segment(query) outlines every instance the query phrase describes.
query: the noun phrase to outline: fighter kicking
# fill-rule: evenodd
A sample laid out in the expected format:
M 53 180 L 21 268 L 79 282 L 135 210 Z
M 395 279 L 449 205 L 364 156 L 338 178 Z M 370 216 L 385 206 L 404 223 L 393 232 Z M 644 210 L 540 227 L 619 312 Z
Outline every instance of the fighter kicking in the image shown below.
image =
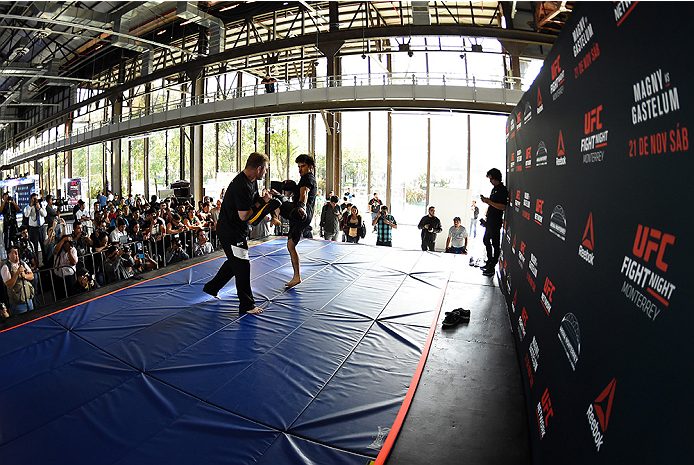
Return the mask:
M 291 288 L 301 282 L 300 271 L 300 258 L 296 248 L 307 226 L 311 224 L 314 214 L 317 191 L 317 184 L 314 173 L 315 161 L 311 155 L 304 154 L 297 156 L 296 161 L 301 178 L 298 184 L 286 180 L 284 190 L 292 190 L 294 193 L 292 202 L 284 202 L 279 209 L 281 215 L 289 220 L 290 224 L 287 245 L 290 256 L 294 274 L 292 279 L 284 285 Z

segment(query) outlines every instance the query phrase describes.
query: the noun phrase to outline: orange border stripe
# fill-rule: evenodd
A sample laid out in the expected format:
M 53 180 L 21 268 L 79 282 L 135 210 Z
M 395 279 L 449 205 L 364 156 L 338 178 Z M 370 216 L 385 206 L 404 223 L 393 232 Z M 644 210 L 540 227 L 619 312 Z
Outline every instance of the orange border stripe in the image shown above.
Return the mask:
M 410 386 L 392 427 L 376 460 L 373 465 L 383 465 L 388 457 L 400 431 L 405 418 L 408 412 L 423 371 L 433 340 L 443 301 L 450 277 L 450 273 L 439 298 L 436 314 L 429 331 L 428 337 Z
M 198 265 L 225 257 L 225 255 L 213 258 L 176 270 L 166 273 L 162 275 L 137 282 L 133 284 L 113 291 L 108 293 L 70 306 L 40 317 L 28 321 L 2 330 L 0 332 L 1 333 L 14 329 L 33 322 L 56 314 L 61 312 L 99 299 L 113 294 L 156 279 L 194 267 Z M 260 244 L 255 244 L 249 247 L 253 247 Z M 277 239 L 275 239 L 265 242 L 270 242 Z

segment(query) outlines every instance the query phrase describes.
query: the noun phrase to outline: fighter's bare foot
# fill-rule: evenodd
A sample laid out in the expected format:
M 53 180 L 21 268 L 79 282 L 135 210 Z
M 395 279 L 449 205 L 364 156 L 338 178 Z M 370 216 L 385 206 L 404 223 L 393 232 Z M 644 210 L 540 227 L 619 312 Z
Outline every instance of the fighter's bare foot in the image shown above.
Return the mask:
M 264 312 L 262 311 L 264 310 L 258 307 L 256 307 L 251 310 L 244 312 L 250 314 L 256 314 Z
M 204 292 L 213 297 L 219 300 L 221 300 L 219 296 L 218 295 L 211 292 L 210 290 L 206 289 L 206 286 L 203 287 L 203 292 Z
M 272 218 L 271 221 L 271 226 L 280 226 L 282 225 L 281 221 L 276 218 Z
M 295 278 L 290 281 L 286 283 L 285 284 L 286 287 L 293 287 L 301 283 L 301 279 L 297 278 Z

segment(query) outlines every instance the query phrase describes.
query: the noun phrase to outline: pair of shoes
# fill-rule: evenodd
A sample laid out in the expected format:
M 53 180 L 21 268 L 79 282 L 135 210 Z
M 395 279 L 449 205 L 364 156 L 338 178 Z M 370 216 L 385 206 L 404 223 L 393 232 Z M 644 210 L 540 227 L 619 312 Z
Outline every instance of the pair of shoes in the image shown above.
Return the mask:
M 445 320 L 441 323 L 443 327 L 452 327 L 464 322 L 469 322 L 470 318 L 470 311 L 462 308 L 453 310 L 452 312 L 446 312 Z
M 494 276 L 495 272 L 494 268 L 490 268 L 492 269 L 485 269 L 482 274 L 485 276 L 490 277 Z

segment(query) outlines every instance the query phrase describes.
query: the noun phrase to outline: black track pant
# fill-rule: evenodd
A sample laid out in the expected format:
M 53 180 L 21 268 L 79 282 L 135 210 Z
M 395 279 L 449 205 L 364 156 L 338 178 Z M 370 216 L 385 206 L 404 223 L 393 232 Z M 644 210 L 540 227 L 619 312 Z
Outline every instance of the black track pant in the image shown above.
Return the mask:
M 500 232 L 501 226 L 495 227 L 488 225 L 486 229 L 483 241 L 486 247 L 487 253 L 487 263 L 493 266 L 497 264 L 499 259 L 500 253 Z
M 239 309 L 239 313 L 244 313 L 255 308 L 255 302 L 251 288 L 250 277 L 250 262 L 247 258 L 247 253 L 248 247 L 246 241 L 233 242 L 229 239 L 220 237 L 220 241 L 227 257 L 227 260 L 222 265 L 214 278 L 205 285 L 204 290 L 213 295 L 217 295 L 220 290 L 231 278 L 236 277 L 236 282 L 237 294 L 240 300 Z M 240 258 L 245 250 L 246 258 Z

